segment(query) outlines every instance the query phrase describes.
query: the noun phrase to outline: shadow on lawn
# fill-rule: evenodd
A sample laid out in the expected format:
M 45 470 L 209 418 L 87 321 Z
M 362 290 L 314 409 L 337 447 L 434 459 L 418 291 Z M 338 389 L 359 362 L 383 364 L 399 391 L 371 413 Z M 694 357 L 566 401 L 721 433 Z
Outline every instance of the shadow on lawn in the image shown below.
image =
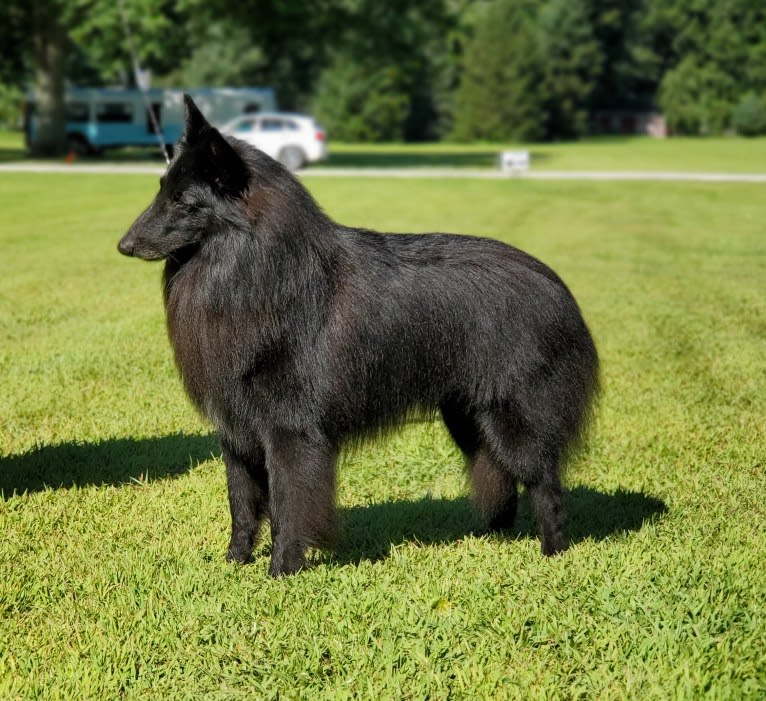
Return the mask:
M 364 560 L 376 561 L 388 556 L 392 547 L 405 542 L 417 542 L 425 544 L 447 543 L 484 532 L 481 520 L 466 497 L 450 499 L 428 497 L 419 500 L 390 502 L 342 509 L 343 538 L 330 560 L 342 563 L 358 563 Z M 638 530 L 647 522 L 668 510 L 665 503 L 660 499 L 640 493 L 620 490 L 612 494 L 606 494 L 587 487 L 577 487 L 569 491 L 567 502 L 569 516 L 567 530 L 571 545 L 587 539 L 602 540 L 614 535 Z M 515 527 L 504 537 L 511 539 L 538 537 L 528 500 L 521 493 Z
M 178 476 L 220 452 L 215 436 L 176 434 L 168 436 L 144 439 L 112 439 L 90 444 L 67 443 L 37 448 L 26 453 L 0 458 L 0 499 L 7 500 L 15 494 L 61 488 L 127 484 L 131 482 Z M 334 553 L 327 556 L 331 562 L 356 563 L 366 560 L 376 561 L 388 556 L 392 547 L 405 542 L 432 544 L 453 542 L 483 532 L 482 522 L 466 497 L 451 499 L 426 497 L 422 499 L 386 502 L 378 504 L 341 508 L 342 537 Z M 572 544 L 588 539 L 601 540 L 616 534 L 639 530 L 644 524 L 668 509 L 663 501 L 643 493 L 623 491 L 607 494 L 582 486 L 570 490 L 568 498 L 568 534 Z M 506 536 L 512 539 L 536 537 L 536 529 L 527 499 L 521 494 L 515 527 Z
M 41 491 L 47 488 L 67 488 L 75 486 L 104 485 L 119 485 L 138 480 L 164 478 L 179 475 L 220 452 L 217 441 L 213 436 L 176 434 L 168 436 L 145 439 L 111 439 L 96 443 L 67 443 L 37 448 L 25 453 L 0 458 L 0 494 L 2 499 L 8 499 L 15 494 Z

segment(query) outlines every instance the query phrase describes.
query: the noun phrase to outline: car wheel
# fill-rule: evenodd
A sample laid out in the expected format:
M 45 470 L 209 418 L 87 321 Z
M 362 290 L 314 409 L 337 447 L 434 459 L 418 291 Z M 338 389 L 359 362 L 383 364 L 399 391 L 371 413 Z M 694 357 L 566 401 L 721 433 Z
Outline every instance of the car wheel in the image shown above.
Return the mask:
M 289 170 L 293 171 L 297 170 L 303 166 L 306 160 L 303 152 L 298 146 L 287 146 L 280 150 L 277 160 Z

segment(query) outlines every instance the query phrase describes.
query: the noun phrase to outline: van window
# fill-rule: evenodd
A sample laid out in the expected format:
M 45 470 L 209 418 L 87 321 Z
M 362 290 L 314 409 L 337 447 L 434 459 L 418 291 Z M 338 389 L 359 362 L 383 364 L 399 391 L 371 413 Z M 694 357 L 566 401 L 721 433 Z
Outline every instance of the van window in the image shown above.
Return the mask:
M 87 103 L 81 102 L 72 102 L 66 104 L 65 108 L 66 112 L 66 121 L 73 122 L 87 122 L 89 119 L 89 108 Z
M 97 104 L 96 112 L 96 118 L 98 122 L 132 122 L 133 118 L 133 109 L 131 104 L 115 102 Z

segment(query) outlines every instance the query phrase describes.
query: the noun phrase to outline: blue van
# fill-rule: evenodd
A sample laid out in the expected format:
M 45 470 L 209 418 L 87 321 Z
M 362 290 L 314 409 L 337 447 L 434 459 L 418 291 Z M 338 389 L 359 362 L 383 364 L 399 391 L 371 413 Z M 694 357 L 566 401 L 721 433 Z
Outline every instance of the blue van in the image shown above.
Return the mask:
M 251 88 L 202 88 L 185 91 L 178 89 L 150 89 L 144 94 L 139 89 L 119 88 L 75 88 L 66 90 L 65 97 L 67 142 L 70 151 L 78 154 L 99 153 L 105 149 L 126 146 L 160 146 L 155 123 L 159 126 L 164 143 L 171 148 L 181 136 L 183 129 L 183 93 L 188 92 L 212 124 L 219 126 L 237 116 L 262 111 L 274 111 L 277 107 L 273 88 Z M 25 133 L 28 145 L 33 140 L 36 126 L 34 93 L 26 103 Z M 155 119 L 150 118 L 149 108 L 154 113 Z

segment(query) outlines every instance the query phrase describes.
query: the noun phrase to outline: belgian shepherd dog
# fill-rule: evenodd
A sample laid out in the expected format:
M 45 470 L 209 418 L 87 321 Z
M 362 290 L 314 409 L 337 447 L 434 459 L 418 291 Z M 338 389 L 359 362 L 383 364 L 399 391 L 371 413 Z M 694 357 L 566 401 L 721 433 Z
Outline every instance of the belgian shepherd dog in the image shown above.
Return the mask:
M 523 484 L 533 507 L 544 554 L 551 555 L 567 548 L 560 467 L 568 449 L 581 432 L 597 387 L 598 361 L 594 343 L 573 296 L 551 268 L 514 247 L 486 238 L 447 234 L 384 234 L 332 222 L 294 175 L 264 153 L 211 127 L 189 96 L 185 96 L 185 129 L 154 200 L 119 242 L 119 252 L 147 260 L 165 260 L 163 286 L 169 336 L 188 396 L 217 429 L 225 462 L 232 524 L 228 560 L 250 562 L 261 522 L 268 517 L 272 536 L 270 575 L 286 575 L 304 567 L 307 547 L 328 547 L 335 532 L 335 462 L 343 444 L 383 432 L 406 419 L 439 415 L 467 460 L 477 507 L 491 530 L 509 529 L 515 519 L 518 483 Z

